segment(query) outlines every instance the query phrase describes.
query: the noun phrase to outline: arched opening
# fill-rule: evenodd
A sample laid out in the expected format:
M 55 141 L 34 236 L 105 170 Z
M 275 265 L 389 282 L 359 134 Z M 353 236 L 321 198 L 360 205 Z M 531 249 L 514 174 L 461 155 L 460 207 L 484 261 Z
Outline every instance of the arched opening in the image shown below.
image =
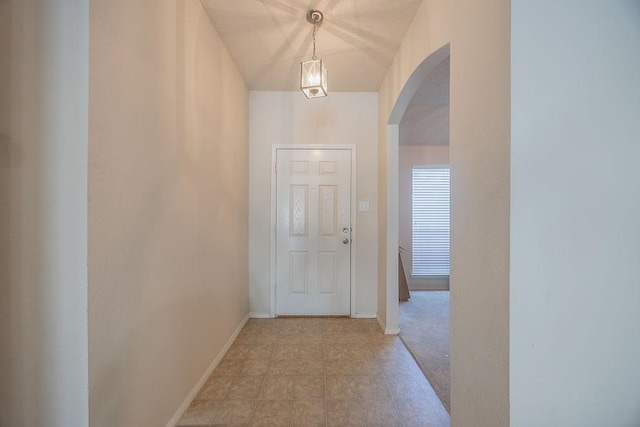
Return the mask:
M 445 276 L 421 275 L 418 265 L 413 264 L 413 249 L 413 238 L 417 237 L 412 231 L 412 177 L 416 175 L 415 171 L 428 167 L 437 168 L 448 171 L 449 157 L 449 99 L 450 47 L 448 43 L 425 58 L 407 81 L 396 101 L 387 125 L 387 234 L 386 238 L 387 268 L 387 333 L 394 324 L 446 408 L 450 410 L 450 377 L 448 356 L 449 350 L 449 315 L 448 270 Z M 399 305 L 399 279 L 405 274 L 415 300 Z M 446 290 L 439 293 L 413 293 L 417 289 Z M 400 262 L 398 254 L 399 247 L 404 249 Z M 427 313 L 425 307 L 436 308 Z
M 386 311 L 385 316 L 386 324 L 385 333 L 399 333 L 398 295 L 398 279 L 399 275 L 398 260 L 399 235 L 398 202 L 398 192 L 397 194 L 399 171 L 399 155 L 400 123 L 407 109 L 417 90 L 437 65 L 450 55 L 450 45 L 446 44 L 432 53 L 422 61 L 409 78 L 395 102 L 387 124 L 387 177 L 387 189 L 395 191 L 387 191 L 386 234 Z

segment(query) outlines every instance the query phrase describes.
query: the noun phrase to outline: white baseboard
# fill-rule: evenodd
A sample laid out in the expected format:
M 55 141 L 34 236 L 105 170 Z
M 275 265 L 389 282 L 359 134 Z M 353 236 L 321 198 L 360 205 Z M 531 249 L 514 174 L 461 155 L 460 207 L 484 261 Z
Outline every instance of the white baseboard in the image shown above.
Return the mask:
M 438 285 L 440 284 L 426 285 L 419 284 L 417 285 L 413 285 L 409 286 L 409 291 L 449 291 L 449 286 L 447 285 Z
M 223 348 L 212 362 L 200 379 L 187 396 L 182 404 L 168 423 L 166 427 L 175 427 L 175 426 L 205 383 L 224 356 L 248 320 L 251 315 L 247 314 L 236 329 Z
M 352 316 L 353 318 L 366 319 L 375 319 L 377 318 L 377 314 L 365 313 L 357 313 L 353 316 Z
M 377 317 L 378 322 L 381 328 L 384 332 L 385 334 L 392 335 L 396 335 L 400 333 L 400 329 L 398 328 L 387 327 L 387 326 L 382 320 L 380 317 Z
M 275 318 L 270 313 L 254 312 L 252 312 L 248 314 L 250 318 Z
M 410 291 L 432 291 L 449 290 L 449 283 L 450 285 L 449 277 L 410 277 L 408 280 L 408 287 Z
M 377 314 L 367 313 L 356 313 L 356 314 L 352 316 L 352 318 L 369 319 L 375 319 L 377 318 Z M 249 315 L 250 318 L 275 318 L 269 313 L 255 312 L 251 312 Z

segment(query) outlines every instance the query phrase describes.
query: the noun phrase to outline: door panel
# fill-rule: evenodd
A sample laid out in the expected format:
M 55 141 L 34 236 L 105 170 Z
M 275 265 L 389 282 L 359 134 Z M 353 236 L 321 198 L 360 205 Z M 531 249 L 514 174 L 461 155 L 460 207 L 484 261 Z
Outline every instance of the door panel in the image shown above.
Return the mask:
M 277 227 L 276 231 L 277 247 L 276 272 L 277 315 L 350 315 L 350 297 L 351 245 L 350 241 L 351 225 L 350 211 L 351 201 L 351 150 L 298 150 L 278 149 L 277 154 Z

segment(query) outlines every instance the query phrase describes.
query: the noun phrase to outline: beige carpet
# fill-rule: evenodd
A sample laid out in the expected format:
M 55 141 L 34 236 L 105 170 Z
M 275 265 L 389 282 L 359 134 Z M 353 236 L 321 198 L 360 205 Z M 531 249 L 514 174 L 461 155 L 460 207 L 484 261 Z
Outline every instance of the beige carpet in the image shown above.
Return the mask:
M 450 412 L 450 376 L 449 353 L 449 327 L 450 323 L 449 312 L 449 291 L 411 291 L 411 298 L 407 301 L 401 301 L 399 310 L 401 338 L 416 360 L 438 396 L 446 408 Z

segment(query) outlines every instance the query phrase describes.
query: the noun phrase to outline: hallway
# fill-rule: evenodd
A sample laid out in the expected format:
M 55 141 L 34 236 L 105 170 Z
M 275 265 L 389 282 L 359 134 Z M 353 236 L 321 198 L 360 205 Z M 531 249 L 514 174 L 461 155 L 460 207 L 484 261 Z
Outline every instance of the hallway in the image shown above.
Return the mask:
M 640 220 L 640 48 L 640 1 L 542 2 L 515 0 L 397 0 L 234 1 L 214 0 L 0 0 L 0 389 L 0 427 L 174 427 L 184 414 L 181 425 L 314 425 L 452 425 L 456 427 L 561 426 L 640 426 Z M 407 111 L 444 118 L 447 111 L 449 136 L 451 309 L 450 322 L 451 421 L 422 373 L 397 336 L 383 336 L 400 331 L 397 280 L 400 210 L 401 123 Z M 277 148 L 353 149 L 351 189 L 349 225 L 328 214 L 318 224 L 345 234 L 333 243 L 351 244 L 350 314 L 360 319 L 265 319 L 278 312 L 277 215 Z M 321 10 L 327 20 L 318 31 L 318 57 L 329 69 L 329 96 L 309 101 L 300 90 L 301 63 L 313 57 L 313 27 L 306 20 L 309 6 Z M 413 97 L 446 56 L 450 56 L 449 102 L 412 103 Z M 321 203 L 312 186 L 296 188 L 300 208 Z M 316 233 L 308 215 L 297 215 L 299 237 Z M 327 186 L 322 203 L 338 203 L 337 192 Z M 315 280 L 308 272 L 292 269 L 289 273 Z M 326 270 L 339 258 L 327 252 Z
M 266 426 L 401 426 L 440 427 L 449 425 L 449 415 L 402 342 L 396 335 L 383 335 L 375 319 L 324 318 L 280 318 L 276 319 L 250 319 L 178 424 L 184 426 L 237 425 Z

